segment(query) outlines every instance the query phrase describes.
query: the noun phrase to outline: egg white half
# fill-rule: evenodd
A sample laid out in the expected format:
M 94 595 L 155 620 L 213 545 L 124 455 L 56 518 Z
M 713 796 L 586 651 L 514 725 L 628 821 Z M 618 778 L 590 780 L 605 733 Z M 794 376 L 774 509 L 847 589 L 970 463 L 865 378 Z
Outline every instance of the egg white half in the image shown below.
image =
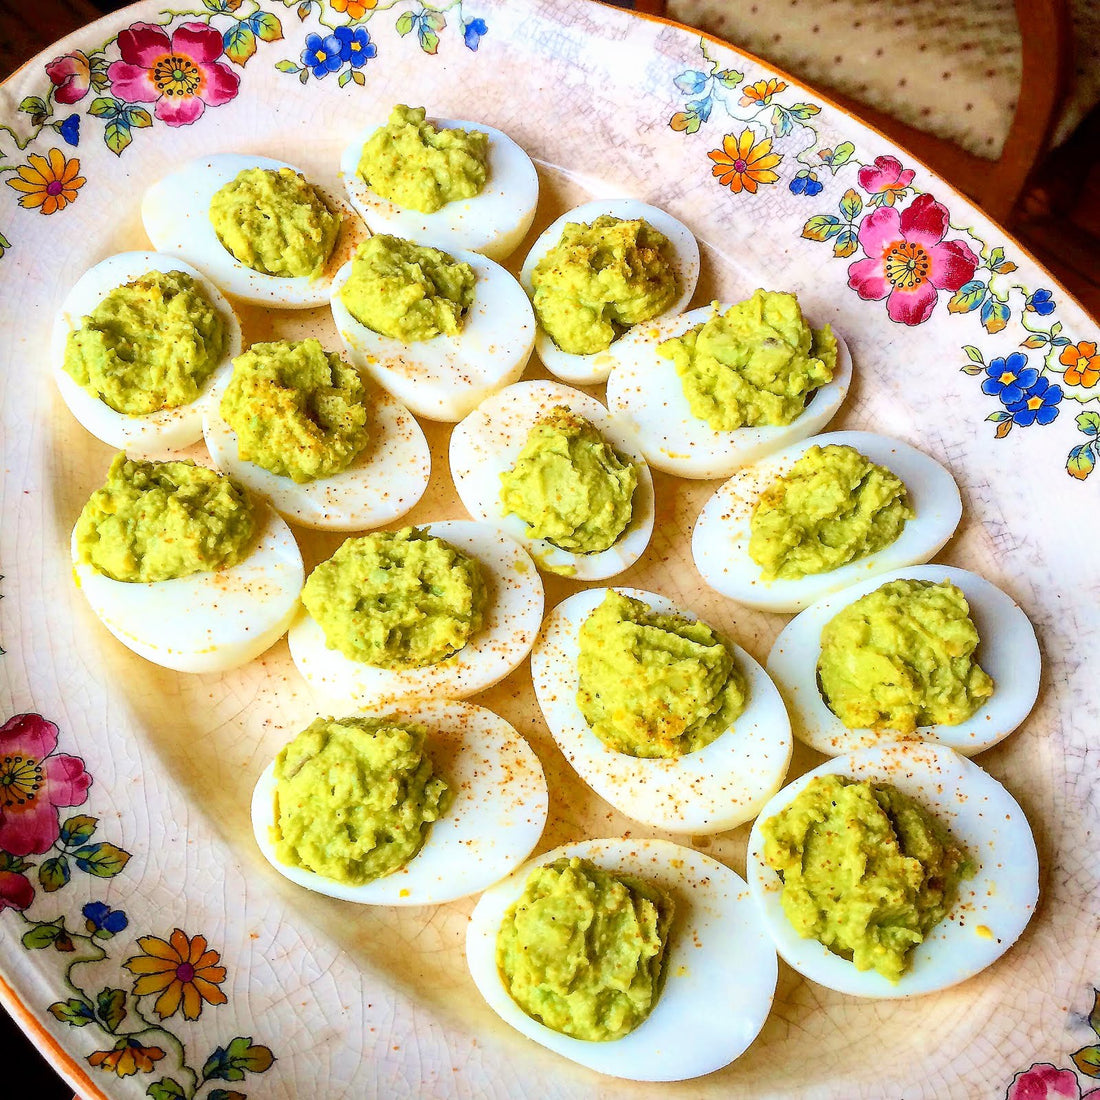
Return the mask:
M 707 584 L 722 594 L 745 605 L 775 612 L 799 611 L 822 596 L 880 572 L 930 560 L 951 537 L 961 517 L 961 499 L 953 477 L 939 462 L 901 441 L 867 432 L 845 431 L 810 437 L 737 471 L 707 502 L 695 523 L 692 539 L 693 560 Z M 789 470 L 812 446 L 847 445 L 890 470 L 904 482 L 915 517 L 907 521 L 898 539 L 883 549 L 825 573 L 790 579 L 763 580 L 761 569 L 748 554 L 752 516 L 762 492 Z
M 289 527 L 267 505 L 257 501 L 257 535 L 253 549 L 244 561 L 225 569 L 156 582 L 120 582 L 103 575 L 78 559 L 75 531 L 71 543 L 75 579 L 101 623 L 124 645 L 155 664 L 183 672 L 220 671 L 239 667 L 265 651 L 286 632 L 295 613 L 304 579 L 303 559 Z
M 941 743 L 969 756 L 989 748 L 1013 732 L 1029 714 L 1038 694 L 1041 665 L 1040 653 L 1033 626 L 1021 608 L 1004 592 L 978 575 L 958 568 L 927 564 L 896 570 L 869 578 L 819 600 L 793 618 L 776 639 L 767 661 L 767 669 L 785 698 L 795 735 L 812 748 L 832 756 L 897 738 L 890 730 L 848 730 L 826 705 L 818 686 L 816 669 L 821 650 L 821 630 L 840 611 L 859 598 L 889 582 L 900 579 L 953 582 L 965 595 L 980 641 L 973 658 L 994 680 L 994 693 L 971 718 L 960 724 L 919 727 L 913 739 Z
M 289 642 L 293 661 L 309 684 L 332 702 L 353 707 L 380 707 L 413 697 L 438 698 L 465 698 L 498 682 L 526 658 L 538 633 L 543 611 L 543 586 L 533 560 L 521 546 L 498 529 L 485 524 L 458 520 L 427 523 L 420 528 L 476 558 L 483 565 L 488 591 L 488 602 L 482 627 L 461 650 L 445 660 L 417 669 L 390 670 L 347 659 L 339 650 L 328 648 L 322 627 L 302 608 L 290 629 Z
M 612 412 L 624 417 L 637 434 L 642 450 L 651 466 L 674 475 L 695 479 L 727 477 L 736 469 L 821 430 L 839 410 L 851 382 L 852 360 L 843 338 L 837 334 L 838 353 L 836 373 L 831 381 L 813 392 L 802 413 L 789 425 L 750 427 L 718 432 L 692 413 L 672 360 L 658 355 L 657 345 L 709 320 L 715 310 L 708 305 L 680 315 L 637 325 L 608 351 L 613 360 L 607 380 L 607 403 Z M 724 313 L 731 303 L 720 303 L 717 310 Z
M 516 383 L 488 398 L 457 425 L 451 435 L 449 457 L 451 474 L 461 502 L 475 519 L 496 524 L 527 548 L 540 567 L 584 581 L 608 578 L 628 568 L 644 553 L 652 533 L 654 518 L 654 493 L 650 471 L 631 434 L 594 398 L 558 383 L 539 380 Z M 535 422 L 557 406 L 563 406 L 592 423 L 613 448 L 634 464 L 638 476 L 630 523 L 613 546 L 604 551 L 589 553 L 570 552 L 542 539 L 531 539 L 527 524 L 515 514 L 502 515 L 500 476 L 513 468 Z
M 1012 795 L 985 771 L 946 746 L 899 741 L 834 758 L 786 786 L 763 808 L 750 834 L 747 861 L 749 887 L 778 953 L 796 970 L 813 981 L 846 994 L 879 998 L 904 998 L 937 991 L 959 983 L 993 963 L 1015 942 L 1033 915 L 1038 895 L 1038 858 L 1034 839 L 1025 815 Z M 958 899 L 950 912 L 910 954 L 910 966 L 896 984 L 873 970 L 862 971 L 815 939 L 800 937 L 781 907 L 782 883 L 777 873 L 764 862 L 762 824 L 789 804 L 815 776 L 833 774 L 892 785 L 922 804 L 956 836 L 979 866 L 975 877 L 960 881 Z
M 216 466 L 259 494 L 266 496 L 285 519 L 307 527 L 340 531 L 365 530 L 383 525 L 405 515 L 419 500 L 427 487 L 431 469 L 430 451 L 422 429 L 411 414 L 400 402 L 368 381 L 365 386 L 367 393 L 369 442 L 348 468 L 331 476 L 299 484 L 287 476 L 277 475 L 254 463 L 240 460 L 237 435 L 220 414 L 220 400 L 231 378 L 226 376 L 212 395 L 203 422 L 203 435 Z
M 570 222 L 589 224 L 601 215 L 610 215 L 623 220 L 643 219 L 666 236 L 672 245 L 680 288 L 678 297 L 654 319 L 636 326 L 630 331 L 679 314 L 691 300 L 698 282 L 700 263 L 698 243 L 689 229 L 677 219 L 658 208 L 635 199 L 594 199 L 561 215 L 538 237 L 523 263 L 520 280 L 528 295 L 533 294 L 532 277 L 536 264 L 559 242 L 565 225 Z M 620 337 L 608 350 L 587 354 L 563 352 L 540 326 L 535 337 L 535 347 L 539 357 L 549 371 L 563 381 L 579 385 L 593 385 L 605 382 L 615 360 L 614 351 L 626 336 Z
M 405 906 L 439 904 L 480 891 L 506 875 L 529 856 L 542 833 L 548 813 L 548 791 L 542 767 L 534 751 L 509 723 L 486 708 L 454 700 L 436 702 L 410 702 L 393 719 L 421 724 L 430 732 L 425 746 L 436 774 L 445 779 L 454 797 L 447 811 L 429 827 L 424 847 L 406 866 L 391 874 L 362 885 L 349 885 L 279 861 L 269 831 L 274 822 L 274 760 L 262 773 L 254 790 L 251 806 L 253 830 L 262 854 L 277 871 L 294 883 L 325 895 L 357 903 Z
M 241 325 L 228 300 L 212 282 L 193 266 L 174 256 L 144 250 L 111 255 L 85 272 L 66 296 L 53 324 L 51 343 L 51 358 L 54 378 L 62 397 L 72 414 L 93 436 L 112 446 L 135 454 L 181 449 L 202 438 L 202 413 L 216 384 L 231 373 L 231 359 L 242 351 Z M 110 292 L 152 271 L 169 272 L 176 270 L 189 274 L 200 285 L 225 321 L 226 351 L 193 403 L 142 415 L 129 415 L 115 410 L 83 389 L 63 368 L 68 337 Z
M 461 120 L 427 118 L 436 128 L 481 131 L 488 135 L 488 177 L 482 191 L 471 199 L 451 201 L 434 213 L 424 213 L 396 204 L 375 194 L 356 173 L 364 145 L 374 132 L 386 123 L 390 108 L 373 111 L 377 119 L 358 133 L 341 154 L 340 170 L 350 202 L 373 232 L 386 232 L 451 251 L 455 248 L 473 250 L 498 261 L 505 258 L 519 246 L 532 222 L 538 201 L 539 185 L 536 170 L 529 156 L 518 144 L 501 131 L 485 124 Z
M 535 325 L 531 304 L 516 279 L 497 263 L 475 252 L 452 250 L 448 253 L 457 261 L 470 264 L 476 276 L 473 301 L 458 333 L 409 343 L 377 333 L 354 318 L 339 295 L 353 268 L 350 260 L 334 276 L 330 301 L 333 317 L 350 360 L 418 415 L 434 420 L 452 422 L 461 419 L 490 394 L 520 378 L 533 348 Z
M 776 954 L 743 880 L 728 867 L 689 848 L 663 840 L 599 839 L 565 845 L 537 857 L 485 892 L 472 911 L 465 947 L 471 976 L 487 1003 L 504 1021 L 530 1039 L 583 1066 L 608 1075 L 638 1081 L 670 1081 L 691 1079 L 716 1071 L 738 1058 L 756 1038 L 770 1011 L 778 974 Z M 498 973 L 495 951 L 497 933 L 507 910 L 519 899 L 530 871 L 555 859 L 580 856 L 607 871 L 633 874 L 674 896 L 676 909 L 664 960 L 665 984 L 649 1016 L 631 1033 L 615 1041 L 589 1042 L 564 1035 L 527 1016 L 511 998 Z
M 275 170 L 282 168 L 298 169 L 281 161 L 257 155 L 224 153 L 205 156 L 188 162 L 147 189 L 143 198 L 141 212 L 144 229 L 157 250 L 187 259 L 228 294 L 250 303 L 294 309 L 321 306 L 327 302 L 331 288 L 333 257 L 329 258 L 324 271 L 317 278 L 272 276 L 252 269 L 235 258 L 220 241 L 209 216 L 210 203 L 215 193 L 245 169 L 256 168 Z M 332 213 L 339 213 L 338 207 L 323 195 Z
M 745 709 L 732 726 L 704 748 L 677 758 L 638 758 L 612 750 L 590 728 L 577 705 L 579 632 L 586 618 L 603 600 L 608 589 L 585 589 L 562 601 L 547 617 L 530 661 L 536 696 L 548 726 L 566 758 L 585 782 L 610 804 L 635 821 L 677 833 L 706 834 L 729 830 L 752 818 L 781 785 L 786 774 L 793 748 L 790 723 L 782 700 L 764 669 L 743 648 L 727 642 L 748 682 L 749 698 Z M 660 595 L 620 586 L 614 590 L 644 602 L 655 611 L 696 617 Z

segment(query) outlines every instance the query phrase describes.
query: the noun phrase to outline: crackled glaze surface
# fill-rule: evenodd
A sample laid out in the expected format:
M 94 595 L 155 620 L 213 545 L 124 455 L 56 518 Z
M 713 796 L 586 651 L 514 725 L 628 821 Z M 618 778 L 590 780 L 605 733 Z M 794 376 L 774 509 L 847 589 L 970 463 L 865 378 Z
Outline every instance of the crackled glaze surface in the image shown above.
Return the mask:
M 206 0 L 185 11 L 142 3 L 57 44 L 0 88 L 0 419 L 4 462 L 0 493 L 0 722 L 30 713 L 0 729 L 4 752 L 40 762 L 46 782 L 28 788 L 34 827 L 10 824 L 26 810 L 0 804 L 0 994 L 87 1097 L 477 1096 L 1000 1097 L 1081 1097 L 1100 1070 L 1093 986 L 1100 977 L 1096 916 L 1096 729 L 1097 560 L 1093 550 L 1100 384 L 1097 326 L 1005 234 L 886 140 L 754 60 L 680 29 L 580 0 L 466 0 L 446 6 L 343 0 Z M 243 150 L 288 159 L 338 194 L 337 163 L 366 97 L 425 104 L 439 116 L 480 119 L 507 132 L 538 160 L 543 194 L 533 229 L 510 267 L 557 214 L 590 197 L 630 194 L 671 211 L 703 242 L 703 276 L 693 304 L 745 296 L 758 285 L 797 290 L 809 311 L 843 332 L 857 365 L 853 390 L 833 427 L 872 429 L 917 444 L 950 467 L 964 494 L 964 524 L 938 560 L 978 571 L 1022 604 L 1037 628 L 1046 668 L 1038 706 L 1021 729 L 978 761 L 1012 791 L 1033 823 L 1042 864 L 1040 909 L 1018 945 L 995 967 L 950 992 L 888 1004 L 862 1002 L 813 986 L 782 966 L 774 1011 L 756 1042 L 728 1069 L 688 1085 L 636 1086 L 590 1075 L 505 1029 L 476 995 L 461 955 L 470 900 L 422 910 L 362 909 L 300 892 L 269 869 L 252 843 L 248 795 L 265 762 L 318 708 L 281 644 L 242 671 L 182 676 L 145 664 L 106 636 L 71 583 L 67 533 L 111 456 L 69 418 L 48 376 L 48 337 L 55 309 L 84 269 L 113 252 L 147 247 L 138 212 L 144 186 L 203 153 Z M 713 485 L 656 476 L 657 526 L 650 550 L 619 582 L 661 592 L 706 617 L 760 660 L 786 618 L 747 610 L 706 590 L 691 564 L 688 533 Z M 551 782 L 551 820 L 540 847 L 637 828 L 604 805 L 570 770 L 542 724 L 525 667 L 480 697 L 531 740 Z M 284 313 L 242 308 L 246 340 L 312 334 L 337 347 L 328 312 Z M 446 472 L 447 426 L 426 423 L 435 475 L 411 522 L 462 517 Z M 747 826 L 698 846 L 743 873 Z M 300 531 L 307 565 L 327 556 L 339 538 Z M 580 586 L 551 577 L 548 607 Z M 798 749 L 792 776 L 818 762 Z

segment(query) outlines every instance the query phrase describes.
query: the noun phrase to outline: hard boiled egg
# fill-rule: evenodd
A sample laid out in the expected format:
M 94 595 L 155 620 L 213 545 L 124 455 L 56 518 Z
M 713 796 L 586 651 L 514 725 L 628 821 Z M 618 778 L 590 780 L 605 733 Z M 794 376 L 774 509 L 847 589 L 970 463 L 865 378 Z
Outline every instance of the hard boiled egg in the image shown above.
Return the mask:
M 332 282 L 331 305 L 334 320 L 350 360 L 417 414 L 433 420 L 456 422 L 493 392 L 519 379 L 533 349 L 535 325 L 532 307 L 518 282 L 500 265 L 475 252 L 451 249 L 449 253 L 456 261 L 468 263 L 476 274 L 474 298 L 458 333 L 407 343 L 378 333 L 354 318 L 339 295 L 352 271 L 351 261 L 342 266 Z
M 449 457 L 452 477 L 462 503 L 475 519 L 496 524 L 527 547 L 541 567 L 582 580 L 602 579 L 624 571 L 641 556 L 649 542 L 654 522 L 654 498 L 652 480 L 645 462 L 629 432 L 594 398 L 553 381 L 521 381 L 486 399 L 455 428 L 451 436 Z M 633 462 L 638 476 L 630 522 L 613 546 L 603 551 L 588 553 L 569 552 L 543 539 L 530 538 L 527 523 L 514 514 L 502 515 L 500 476 L 513 468 L 533 425 L 558 405 L 589 421 L 621 456 Z
M 523 264 L 520 280 L 528 295 L 533 293 L 532 278 L 535 266 L 560 240 L 564 226 L 568 223 L 589 224 L 602 215 L 609 215 L 624 220 L 643 219 L 667 237 L 672 246 L 680 289 L 679 295 L 656 319 L 634 327 L 633 331 L 654 323 L 661 318 L 676 316 L 685 308 L 693 295 L 698 281 L 700 266 L 698 243 L 689 229 L 682 223 L 660 209 L 635 199 L 594 200 L 572 209 L 553 222 L 536 240 Z M 608 350 L 589 354 L 575 354 L 562 351 L 541 327 L 537 331 L 535 346 L 539 357 L 550 372 L 563 381 L 581 385 L 594 385 L 605 381 L 615 359 L 614 352 L 625 336 L 614 342 Z
M 298 484 L 289 477 L 278 475 L 254 463 L 240 459 L 236 434 L 220 414 L 219 403 L 230 378 L 227 374 L 213 392 L 203 423 L 203 435 L 216 466 L 250 489 L 268 498 L 282 516 L 302 526 L 341 531 L 375 528 L 403 516 L 419 501 L 428 484 L 431 467 L 430 451 L 422 429 L 408 410 L 391 395 L 367 383 L 369 442 L 348 468 L 332 476 Z
M 706 503 L 695 525 L 692 538 L 692 554 L 703 579 L 718 592 L 745 605 L 778 612 L 797 611 L 826 594 L 886 570 L 923 562 L 934 556 L 952 535 L 962 514 L 958 489 L 950 473 L 934 459 L 898 440 L 866 432 L 846 431 L 811 437 L 738 470 Z M 907 521 L 898 539 L 878 552 L 853 561 L 829 572 L 788 579 L 764 580 L 760 566 L 748 555 L 752 516 L 762 493 L 789 470 L 813 446 L 845 445 L 856 449 L 876 464 L 886 467 L 904 482 L 915 517 Z
M 806 978 L 843 993 L 864 997 L 904 998 L 947 988 L 981 971 L 1001 956 L 1016 941 L 1033 914 L 1038 896 L 1038 858 L 1032 831 L 1019 805 L 1004 787 L 984 771 L 946 746 L 908 742 L 868 748 L 829 761 L 785 787 L 764 807 L 750 834 L 747 861 L 749 886 L 768 931 L 782 957 Z M 908 969 L 896 984 L 874 970 L 862 971 L 815 939 L 800 937 L 781 907 L 782 881 L 764 859 L 763 823 L 787 806 L 815 776 L 834 774 L 893 786 L 920 803 L 940 820 L 965 847 L 977 866 L 976 877 L 960 881 L 958 899 L 949 913 L 912 952 Z
M 817 665 L 821 650 L 821 630 L 834 616 L 857 599 L 893 580 L 906 579 L 953 583 L 963 592 L 981 640 L 973 658 L 994 680 L 993 696 L 967 720 L 957 725 L 938 725 L 917 728 L 916 739 L 944 744 L 968 756 L 990 747 L 1009 735 L 1027 717 L 1037 697 L 1041 664 L 1034 628 L 1021 608 L 1000 589 L 976 574 L 954 567 L 927 565 L 896 570 L 866 579 L 820 600 L 797 615 L 777 637 L 767 661 L 767 669 L 784 695 L 796 737 L 820 752 L 833 756 L 894 739 L 892 730 L 848 730 L 826 705 L 818 685 Z
M 440 118 L 427 118 L 436 128 L 486 132 L 488 139 L 488 178 L 482 191 L 471 199 L 451 201 L 434 213 L 425 213 L 398 205 L 372 192 L 357 172 L 364 144 L 389 117 L 389 107 L 382 107 L 379 100 L 373 112 L 375 119 L 354 137 L 341 156 L 340 169 L 350 202 L 373 232 L 386 232 L 451 251 L 461 249 L 476 251 L 497 261 L 505 258 L 519 246 L 533 219 L 538 199 L 538 178 L 532 161 L 523 149 L 500 130 L 480 123 Z
M 652 467 L 686 478 L 703 479 L 727 477 L 740 467 L 820 431 L 839 410 L 851 382 L 852 360 L 844 340 L 837 334 L 837 367 L 832 381 L 813 392 L 801 414 L 788 426 L 745 427 L 729 431 L 714 431 L 706 421 L 693 415 L 673 361 L 658 354 L 657 345 L 709 320 L 715 307 L 707 306 L 679 315 L 636 326 L 607 352 L 612 361 L 607 382 L 607 403 L 613 413 L 623 416 L 636 433 L 642 450 Z M 716 305 L 719 313 L 729 309 L 730 303 Z
M 256 304 L 295 309 L 324 305 L 328 299 L 332 283 L 332 272 L 339 266 L 340 238 L 322 274 L 318 278 L 273 276 L 254 270 L 235 258 L 220 241 L 209 216 L 210 203 L 215 193 L 248 168 L 299 170 L 281 161 L 255 155 L 231 154 L 213 154 L 188 162 L 147 189 L 143 198 L 141 214 L 146 232 L 157 250 L 186 259 L 229 295 Z M 331 211 L 339 212 L 330 198 L 322 195 Z
M 141 656 L 163 667 L 186 672 L 220 671 L 241 666 L 271 647 L 287 630 L 297 608 L 304 577 L 302 557 L 289 527 L 265 504 L 256 501 L 257 531 L 252 551 L 244 561 L 227 568 L 156 582 L 121 582 L 109 578 L 79 559 L 74 531 L 71 547 L 75 577 L 96 616 L 119 641 Z
M 548 813 L 547 785 L 539 760 L 528 744 L 509 723 L 484 707 L 452 700 L 414 703 L 392 716 L 395 721 L 417 723 L 429 731 L 426 748 L 436 774 L 445 779 L 454 797 L 446 811 L 430 827 L 423 848 L 406 866 L 391 874 L 362 885 L 349 885 L 279 861 L 269 832 L 274 822 L 274 762 L 263 771 L 254 790 L 251 807 L 253 830 L 262 853 L 273 867 L 292 882 L 326 895 L 363 904 L 404 905 L 440 904 L 481 890 L 508 874 L 529 855 L 541 836 Z
M 760 1031 L 770 1010 L 778 975 L 776 955 L 743 880 L 728 867 L 691 849 L 664 840 L 602 839 L 565 845 L 537 857 L 485 892 L 472 912 L 465 942 L 471 976 L 490 1007 L 507 1023 L 532 1040 L 574 1062 L 604 1074 L 639 1081 L 670 1081 L 690 1079 L 718 1070 L 742 1055 Z M 618 1040 L 602 1042 L 581 1041 L 551 1029 L 522 1011 L 505 988 L 496 965 L 496 937 L 507 910 L 519 900 L 530 871 L 555 859 L 580 856 L 605 870 L 637 876 L 669 894 L 677 907 L 664 959 L 665 984 L 649 1016 L 633 1031 Z
M 517 667 L 527 656 L 539 630 L 543 609 L 543 587 L 532 559 L 520 545 L 495 527 L 468 521 L 441 521 L 423 525 L 421 529 L 477 559 L 483 568 L 489 594 L 483 625 L 463 648 L 445 660 L 420 668 L 392 670 L 350 660 L 337 649 L 328 648 L 322 628 L 303 607 L 291 628 L 289 642 L 294 663 L 311 686 L 332 701 L 355 707 L 381 707 L 412 697 L 463 698 L 491 686 Z
M 591 730 L 577 704 L 579 632 L 586 618 L 603 600 L 607 589 L 588 589 L 567 598 L 548 615 L 530 662 L 535 693 L 550 731 L 569 762 L 595 792 L 634 821 L 673 832 L 703 834 L 726 831 L 752 818 L 783 782 L 792 755 L 791 727 L 781 698 L 764 669 L 743 649 L 727 641 L 748 684 L 748 705 L 732 726 L 704 748 L 677 758 L 638 758 L 609 749 Z M 658 594 L 627 588 L 615 590 L 642 601 L 655 611 L 696 618 Z
M 143 453 L 187 447 L 202 437 L 202 412 L 215 386 L 231 374 L 231 359 L 242 351 L 241 326 L 230 304 L 216 286 L 197 269 L 177 257 L 154 252 L 140 251 L 113 255 L 92 267 L 79 279 L 64 300 L 54 323 L 51 342 L 53 373 L 62 398 L 77 420 L 95 437 L 115 447 Z M 82 388 L 63 368 L 68 335 L 80 328 L 82 322 L 110 292 L 152 271 L 165 272 L 182 271 L 196 280 L 225 321 L 226 349 L 221 360 L 207 380 L 198 398 L 189 404 L 142 415 L 129 415 L 115 410 Z

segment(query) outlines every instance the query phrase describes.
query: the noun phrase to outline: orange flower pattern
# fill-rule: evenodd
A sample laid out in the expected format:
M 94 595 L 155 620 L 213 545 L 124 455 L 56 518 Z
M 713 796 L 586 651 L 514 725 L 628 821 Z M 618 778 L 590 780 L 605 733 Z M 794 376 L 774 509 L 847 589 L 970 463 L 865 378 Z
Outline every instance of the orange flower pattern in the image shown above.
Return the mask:
M 368 10 L 373 10 L 376 6 L 377 0 L 330 0 L 332 9 L 339 13 L 346 13 L 351 20 L 360 20 Z
M 145 954 L 132 957 L 122 965 L 139 977 L 132 988 L 135 997 L 158 994 L 154 1009 L 163 1020 L 174 1015 L 182 1005 L 184 1017 L 193 1021 L 200 1016 L 204 1002 L 214 1005 L 225 1004 L 228 997 L 217 987 L 226 978 L 226 968 L 218 964 L 221 955 L 216 951 L 207 949 L 207 940 L 201 935 L 190 938 L 179 929 L 174 929 L 168 942 L 154 936 L 139 937 L 138 943 Z
M 154 1064 L 165 1057 L 165 1051 L 159 1047 L 145 1047 L 132 1038 L 121 1038 L 111 1051 L 95 1051 L 86 1059 L 94 1067 L 102 1067 L 105 1071 L 114 1072 L 120 1079 L 138 1072 L 149 1073 L 154 1069 Z
M 756 82 L 743 88 L 740 100 L 740 105 L 747 106 L 755 104 L 761 106 L 769 104 L 773 96 L 786 89 L 787 85 L 784 81 L 773 78 Z
M 1082 341 L 1075 345 L 1065 346 L 1059 356 L 1059 362 L 1066 367 L 1063 378 L 1066 385 L 1078 385 L 1087 389 L 1095 386 L 1100 379 L 1100 355 L 1097 355 L 1097 343 L 1088 341 Z
M 746 129 L 738 137 L 731 134 L 725 136 L 722 149 L 710 151 L 707 155 L 714 163 L 712 172 L 722 186 L 727 186 L 735 193 L 745 191 L 751 194 L 756 193 L 759 185 L 773 183 L 779 178 L 774 168 L 783 159 L 782 155 L 771 151 L 772 143 L 770 137 L 757 142 L 755 133 L 750 129 Z
M 18 167 L 16 176 L 6 181 L 8 185 L 20 193 L 19 204 L 26 208 L 37 208 L 43 215 L 49 215 L 64 208 L 76 199 L 79 190 L 87 180 L 79 175 L 80 163 L 78 158 L 67 159 L 59 148 L 51 148 L 46 157 L 36 154 L 30 154 L 27 164 Z

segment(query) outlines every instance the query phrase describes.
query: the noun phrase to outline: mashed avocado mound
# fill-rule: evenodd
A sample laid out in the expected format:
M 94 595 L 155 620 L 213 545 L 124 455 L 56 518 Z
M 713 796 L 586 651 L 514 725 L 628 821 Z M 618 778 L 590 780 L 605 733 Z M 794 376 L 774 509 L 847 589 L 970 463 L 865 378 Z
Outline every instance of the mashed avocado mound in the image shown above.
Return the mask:
M 895 983 L 907 969 L 909 952 L 947 915 L 956 900 L 960 880 L 974 876 L 975 868 L 964 848 L 944 825 L 921 805 L 893 787 L 831 775 L 815 777 L 786 808 L 763 824 L 765 862 L 783 877 L 782 908 L 802 938 L 814 938 L 864 971 L 872 968 Z
M 743 711 L 748 699 L 748 684 L 733 655 L 707 624 L 653 611 L 642 602 L 610 589 L 601 604 L 590 613 L 579 631 L 578 685 L 577 704 L 590 728 L 613 750 L 636 757 L 675 757 L 701 749 L 725 731 Z
M 532 871 L 521 897 L 506 913 L 497 936 L 496 955 L 498 969 L 508 993 L 524 1012 L 552 1029 L 581 1040 L 606 1041 L 622 1038 L 644 1021 L 656 1003 L 663 985 L 665 952 L 674 909 L 672 899 L 649 884 L 630 875 L 606 872 L 585 859 L 560 859 Z
M 348 659 L 388 669 L 408 669 L 436 663 L 461 650 L 482 625 L 488 595 L 480 562 L 446 542 L 410 526 L 395 532 L 379 532 L 347 539 L 329 560 L 319 564 L 311 573 L 302 592 L 302 603 L 323 629 L 328 647 L 340 650 Z
M 824 448 L 814 445 L 762 493 L 751 517 L 748 555 L 761 567 L 764 580 L 791 579 L 830 571 L 859 558 L 879 551 L 897 539 L 907 520 L 914 517 L 904 483 L 887 468 L 873 463 L 853 447 L 829 444 Z
M 488 177 L 489 138 L 485 132 L 459 129 L 438 129 L 426 120 L 424 107 L 412 108 L 401 104 L 394 106 L 387 124 L 375 131 L 364 145 L 357 172 L 370 189 L 382 198 L 423 213 L 435 213 L 450 201 L 472 198 L 481 192 Z
M 562 351 L 575 354 L 590 354 L 605 350 L 630 326 L 652 318 L 668 308 L 679 294 L 680 284 L 672 246 L 664 235 L 643 219 L 626 220 L 603 214 L 591 223 L 566 223 L 559 243 L 546 253 L 532 272 L 533 305 L 540 325 Z
M 317 339 L 310 338 L 300 342 L 282 341 L 256 344 L 233 361 L 233 374 L 220 403 L 220 413 L 237 435 L 239 457 L 298 483 L 328 477 L 347 468 L 365 447 L 368 439 L 364 386 L 358 372 L 334 353 L 326 353 Z
M 272 169 L 248 168 L 216 192 L 211 201 L 209 215 L 220 242 L 237 260 L 260 273 L 281 277 L 315 277 L 320 274 L 334 247 L 340 225 L 340 218 L 330 210 L 316 189 L 298 173 L 288 168 Z
M 899 580 L 886 583 L 841 611 L 823 627 L 817 673 L 825 703 L 848 729 L 890 729 L 908 737 L 920 726 L 961 723 L 973 715 L 993 693 L 993 681 L 972 658 L 980 639 L 963 592 L 948 581 Z
M 182 271 L 150 271 L 133 281 L 111 291 L 67 338 L 63 368 L 81 387 L 119 413 L 144 415 L 194 402 L 226 351 L 226 323 L 200 283 Z
M 476 274 L 468 263 L 456 261 L 446 252 L 389 235 L 377 234 L 360 245 L 353 259 L 351 274 L 339 293 L 343 303 L 357 320 L 379 334 L 408 343 L 430 339 L 440 334 L 453 335 L 460 331 L 466 313 L 473 302 Z
M 248 555 L 256 524 L 252 502 L 245 490 L 228 477 L 188 461 L 154 462 L 131 460 L 119 452 L 109 468 L 106 484 L 92 494 L 79 516 L 75 531 L 78 557 L 103 575 L 122 582 L 150 582 L 167 580 L 236 565 Z
M 629 524 L 638 476 L 632 462 L 621 457 L 603 438 L 593 424 L 560 405 L 534 423 L 512 469 L 502 474 L 501 504 L 504 514 L 514 513 L 527 524 L 529 537 L 545 539 L 564 550 L 582 553 L 600 552 L 612 546 Z
M 714 431 L 728 431 L 747 426 L 788 425 L 803 411 L 809 393 L 832 380 L 837 364 L 837 343 L 829 326 L 814 331 L 806 324 L 794 294 L 757 290 L 752 296 L 682 335 L 659 344 L 658 353 L 673 361 L 693 415 L 707 422 Z
M 275 761 L 276 792 L 272 838 L 278 860 L 348 885 L 360 885 L 391 874 L 406 865 L 423 847 L 430 823 L 438 819 L 451 800 L 447 782 L 433 774 L 432 761 L 423 749 L 427 733 L 422 727 L 366 717 L 337 719 L 320 717 L 282 749 Z

